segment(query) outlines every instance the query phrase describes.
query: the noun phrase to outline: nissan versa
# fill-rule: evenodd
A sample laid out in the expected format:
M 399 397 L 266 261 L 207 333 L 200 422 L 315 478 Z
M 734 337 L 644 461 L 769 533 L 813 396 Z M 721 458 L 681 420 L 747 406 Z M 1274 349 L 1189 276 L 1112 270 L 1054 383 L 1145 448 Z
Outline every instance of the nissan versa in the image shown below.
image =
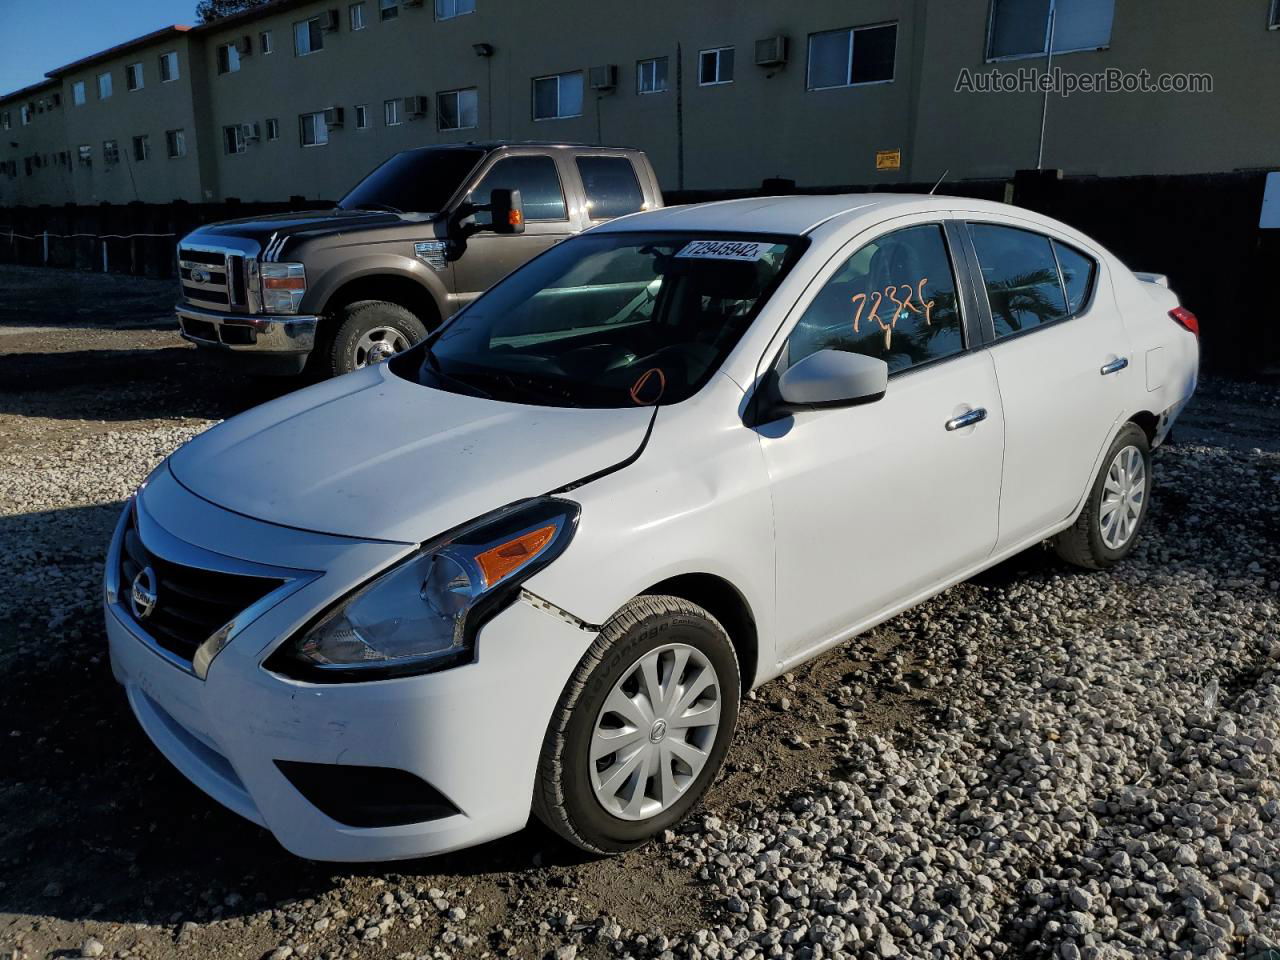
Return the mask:
M 521 830 L 532 812 L 571 842 L 598 853 L 627 850 L 684 817 L 718 774 L 744 692 L 1015 552 L 1049 539 L 1068 562 L 1105 569 L 1134 549 L 1152 496 L 1151 455 L 1196 387 L 1197 323 L 1157 275 L 1136 275 L 1087 237 L 1060 223 L 1008 206 L 952 198 L 866 195 L 751 199 L 645 212 L 612 221 L 554 246 L 491 288 L 422 343 L 386 361 L 260 406 L 204 433 L 162 463 L 123 511 L 106 562 L 105 607 L 113 667 L 142 726 L 163 753 L 199 787 L 309 859 L 376 860 L 443 852 Z

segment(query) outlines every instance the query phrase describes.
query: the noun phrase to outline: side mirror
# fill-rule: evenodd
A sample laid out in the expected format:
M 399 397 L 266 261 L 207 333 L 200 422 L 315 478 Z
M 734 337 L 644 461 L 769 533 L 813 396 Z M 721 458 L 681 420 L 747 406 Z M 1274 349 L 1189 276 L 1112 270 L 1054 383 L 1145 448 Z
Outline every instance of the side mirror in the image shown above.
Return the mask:
M 491 213 L 491 231 L 500 234 L 522 234 L 525 228 L 521 192 L 517 189 L 493 189 L 491 193 L 488 207 Z
M 756 410 L 748 425 L 759 425 L 770 422 L 801 409 L 850 406 L 877 401 L 883 397 L 887 389 L 888 367 L 884 361 L 863 355 L 824 348 L 800 360 L 780 375 L 771 372 L 757 391 Z

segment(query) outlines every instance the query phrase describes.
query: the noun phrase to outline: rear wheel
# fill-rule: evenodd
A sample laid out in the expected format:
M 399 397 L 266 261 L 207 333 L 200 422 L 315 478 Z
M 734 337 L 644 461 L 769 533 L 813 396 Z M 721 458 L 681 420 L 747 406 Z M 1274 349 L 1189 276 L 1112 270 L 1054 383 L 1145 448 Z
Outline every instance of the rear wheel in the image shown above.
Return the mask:
M 1054 539 L 1055 550 L 1064 560 L 1087 569 L 1103 569 L 1109 567 L 1127 555 L 1137 542 L 1147 511 L 1151 489 L 1151 454 L 1146 432 L 1130 422 L 1123 427 L 1105 456 L 1077 522 Z
M 329 365 L 333 375 L 340 375 L 383 361 L 426 338 L 427 330 L 422 321 L 409 310 L 397 304 L 384 301 L 361 301 L 347 305 L 341 312 L 340 323 L 330 346 Z
M 603 629 L 579 665 L 561 697 L 544 742 L 535 791 L 534 811 L 545 824 L 575 845 L 594 853 L 616 853 L 631 849 L 685 817 L 715 778 L 731 741 L 739 706 L 740 678 L 736 653 L 724 629 L 706 610 L 680 598 L 647 595 L 629 602 Z

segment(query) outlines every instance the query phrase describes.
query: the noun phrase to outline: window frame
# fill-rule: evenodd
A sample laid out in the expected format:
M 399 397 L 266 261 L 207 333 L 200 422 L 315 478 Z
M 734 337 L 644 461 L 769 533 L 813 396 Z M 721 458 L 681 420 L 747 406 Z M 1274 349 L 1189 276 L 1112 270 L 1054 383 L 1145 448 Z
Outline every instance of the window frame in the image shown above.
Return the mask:
M 806 45 L 805 92 L 816 92 L 874 86 L 894 83 L 897 79 L 897 57 L 900 35 L 900 21 L 890 20 L 850 27 L 818 31 L 808 34 Z M 895 30 L 892 74 L 888 79 L 880 80 L 853 81 L 853 72 L 856 54 L 856 34 L 863 31 L 886 28 L 892 26 Z M 813 86 L 812 81 L 813 55 L 813 42 L 816 36 L 848 32 L 847 74 L 849 78 L 847 83 L 823 86 Z
M 87 100 L 87 93 L 86 82 L 83 80 L 79 80 L 72 83 L 73 106 L 82 106 L 86 104 Z
M 379 22 L 387 22 L 393 20 L 398 19 L 400 14 L 400 0 L 379 0 Z
M 280 139 L 280 134 L 279 119 L 273 117 L 265 119 L 265 139 L 268 141 L 275 141 Z
M 400 117 L 402 98 L 391 98 L 383 101 L 384 113 L 384 126 L 388 127 L 402 125 L 404 120 Z
M 117 140 L 109 138 L 103 140 L 102 145 L 104 167 L 117 165 L 120 161 L 119 145 Z
M 475 0 L 434 0 L 433 5 L 434 18 L 436 22 L 441 22 L 476 13 Z M 441 8 L 442 4 L 450 4 L 451 2 L 454 12 L 446 15 L 441 15 Z M 470 2 L 470 9 L 458 11 L 458 5 L 461 2 Z
M 185 127 L 165 130 L 166 150 L 167 159 L 183 159 L 187 154 L 185 139 Z
M 1280 30 L 1280 0 L 1271 0 L 1268 17 L 1268 30 Z
M 579 69 L 560 72 L 552 75 L 535 76 L 531 81 L 531 116 L 533 122 L 542 122 L 577 118 L 585 115 L 586 93 L 586 79 L 585 72 Z M 561 89 L 564 77 L 578 75 L 583 81 L 582 101 L 579 112 L 574 114 L 564 114 L 560 112 L 562 98 Z M 553 79 L 557 81 L 557 95 L 556 114 L 549 116 L 541 117 L 537 116 L 537 84 L 541 81 Z
M 271 55 L 274 51 L 273 31 L 269 29 L 260 31 L 259 36 L 259 44 L 262 55 Z
M 247 149 L 247 143 L 242 133 L 241 124 L 224 125 L 222 129 L 222 142 L 224 154 L 229 155 L 244 154 Z
M 1102 258 L 1075 242 L 1049 232 L 1036 224 L 1023 224 L 972 216 L 963 216 L 956 221 L 963 229 L 963 238 L 970 263 L 969 268 L 979 307 L 985 346 L 995 346 L 1016 340 L 1040 330 L 1053 328 L 1088 314 L 1096 302 L 1102 275 Z M 1066 311 L 1062 317 L 1002 336 L 995 334 L 994 317 L 971 230 L 972 225 L 991 226 L 1020 231 L 1044 238 L 1049 242 Z M 1078 309 L 1072 312 L 1070 298 L 1055 245 L 1060 244 L 1093 262 L 1093 268 L 1090 286 Z
M 215 63 L 217 74 L 221 76 L 231 73 L 239 72 L 241 66 L 240 53 L 235 41 L 230 41 L 217 46 L 215 53 Z
M 659 94 L 669 92 L 670 88 L 669 80 L 670 76 L 669 57 L 665 55 L 636 60 L 636 94 L 641 96 Z M 652 66 L 654 85 L 652 89 L 643 89 L 642 77 L 645 66 Z M 657 77 L 657 66 L 661 62 L 664 66 L 663 84 L 660 88 L 656 85 Z
M 329 141 L 329 132 L 324 120 L 324 110 L 305 113 L 299 115 L 299 138 L 300 146 L 305 149 L 326 146 Z M 308 119 L 312 121 L 312 127 L 313 143 L 306 143 L 306 128 Z M 319 124 L 323 126 L 324 138 L 320 139 L 319 131 L 320 127 L 316 126 L 316 118 L 319 118 Z
M 180 72 L 177 51 L 166 51 L 158 56 L 160 81 L 163 83 L 174 82 L 180 78 Z
M 114 86 L 111 71 L 108 70 L 96 75 L 95 82 L 99 101 L 104 101 L 111 98 L 114 92 Z M 106 91 L 104 94 L 104 80 Z
M 319 25 L 322 17 L 316 16 L 294 22 L 292 27 L 295 56 L 300 58 L 312 55 L 325 49 L 323 28 Z M 299 35 L 298 28 L 305 25 L 307 29 L 307 50 L 302 52 L 299 48 Z M 314 40 L 319 37 L 319 46 L 314 46 Z
M 940 230 L 956 290 L 956 304 L 959 311 L 962 348 L 955 353 L 887 373 L 890 380 L 926 370 L 968 355 L 987 346 L 982 313 L 973 289 L 972 268 L 968 260 L 970 252 L 965 245 L 969 237 L 964 222 L 949 214 L 936 212 L 919 219 L 912 217 L 895 218 L 877 225 L 876 232 L 865 231 L 849 239 L 814 273 L 801 298 L 794 303 L 763 352 L 758 370 L 762 375 L 768 371 L 783 372 L 786 368 L 779 365 L 784 361 L 791 336 L 808 309 L 845 264 L 865 246 L 902 230 L 925 226 L 937 226 Z
M 353 106 L 353 128 L 357 130 L 362 130 L 369 129 L 368 114 L 368 104 L 357 104 Z
M 367 8 L 367 0 L 358 0 L 348 5 L 348 24 L 350 32 L 358 32 L 368 27 Z M 357 25 L 357 15 L 358 13 L 359 25 Z
M 996 13 L 999 0 L 989 0 L 988 19 L 984 45 L 984 62 L 995 63 L 1018 60 L 1044 58 L 1048 56 L 1049 36 L 1049 17 L 1047 13 L 1041 49 L 1037 52 L 1010 54 L 996 56 L 992 54 Z M 1094 52 L 1111 49 L 1111 42 L 1109 38 L 1106 44 L 1099 46 L 1085 46 L 1053 51 L 1053 56 L 1082 52 Z M 1049 11 L 1054 12 L 1057 0 L 1049 0 Z M 1280 7 L 1280 0 L 1272 0 L 1273 9 Z M 1114 1 L 1113 3 L 1113 28 L 1114 26 Z
M 720 79 L 722 54 L 726 50 L 734 51 L 734 63 L 733 70 L 736 75 L 736 45 L 729 44 L 698 50 L 698 86 L 705 87 L 727 85 L 735 82 L 736 76 L 732 76 L 728 80 Z M 705 55 L 711 53 L 716 54 L 716 80 L 704 82 L 702 78 L 702 62 Z
M 438 132 L 454 132 L 464 130 L 478 129 L 479 123 L 479 110 L 478 87 L 473 86 L 436 92 L 436 124 Z M 465 125 L 460 122 L 458 126 L 446 127 L 441 124 L 445 113 L 440 107 L 443 98 L 452 95 L 455 99 L 454 115 L 461 120 L 462 115 L 460 95 L 464 93 L 474 93 L 476 102 L 475 107 L 476 120 L 475 124 Z
M 142 134 L 132 136 L 132 142 L 133 162 L 136 163 L 148 161 L 151 155 L 150 151 L 149 134 Z M 139 156 L 139 146 L 142 145 L 141 156 Z
M 142 60 L 126 65 L 125 69 L 126 85 L 126 91 L 131 92 L 141 90 L 145 88 L 145 74 Z M 135 69 L 137 81 L 136 86 L 133 82 L 135 74 Z

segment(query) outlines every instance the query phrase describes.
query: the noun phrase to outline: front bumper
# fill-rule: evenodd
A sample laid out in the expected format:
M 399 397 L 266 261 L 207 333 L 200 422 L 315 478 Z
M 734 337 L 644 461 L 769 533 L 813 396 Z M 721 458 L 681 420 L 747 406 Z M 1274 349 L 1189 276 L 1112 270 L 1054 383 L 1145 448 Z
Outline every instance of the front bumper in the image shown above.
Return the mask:
M 127 607 L 108 598 L 105 609 L 112 667 L 140 724 L 157 747 L 188 779 L 225 806 L 270 830 L 286 850 L 316 860 L 361 861 L 411 858 L 466 847 L 518 831 L 528 822 L 541 744 L 555 704 L 592 635 L 522 600 L 511 605 L 480 630 L 475 663 L 425 676 L 336 685 L 302 683 L 271 674 L 260 665 L 279 643 L 367 575 L 370 549 L 394 556 L 407 546 L 353 542 L 348 553 L 360 553 L 365 572 L 357 575 L 334 538 L 324 537 L 313 553 L 326 559 L 324 573 L 293 592 L 240 631 L 214 659 L 204 681 L 160 654 Z M 409 772 L 435 788 L 461 812 L 434 820 L 387 827 L 355 827 L 333 820 L 309 801 L 279 770 L 276 760 L 335 765 L 386 767 Z M 180 514 L 170 489 L 140 530 L 149 550 L 174 550 L 177 541 L 155 533 L 158 522 Z M 241 527 L 255 522 L 227 513 L 228 522 Z M 109 570 L 118 560 L 119 536 L 107 560 Z M 276 527 L 257 523 L 261 540 Z M 253 562 L 281 560 L 275 556 L 246 558 Z M 300 542 L 282 548 L 297 555 Z M 287 531 L 294 542 L 307 535 Z
M 178 303 L 175 313 L 183 338 L 202 348 L 233 356 L 232 361 L 238 366 L 254 366 L 261 372 L 300 373 L 315 344 L 319 317 L 314 315 L 257 315 L 223 313 Z

